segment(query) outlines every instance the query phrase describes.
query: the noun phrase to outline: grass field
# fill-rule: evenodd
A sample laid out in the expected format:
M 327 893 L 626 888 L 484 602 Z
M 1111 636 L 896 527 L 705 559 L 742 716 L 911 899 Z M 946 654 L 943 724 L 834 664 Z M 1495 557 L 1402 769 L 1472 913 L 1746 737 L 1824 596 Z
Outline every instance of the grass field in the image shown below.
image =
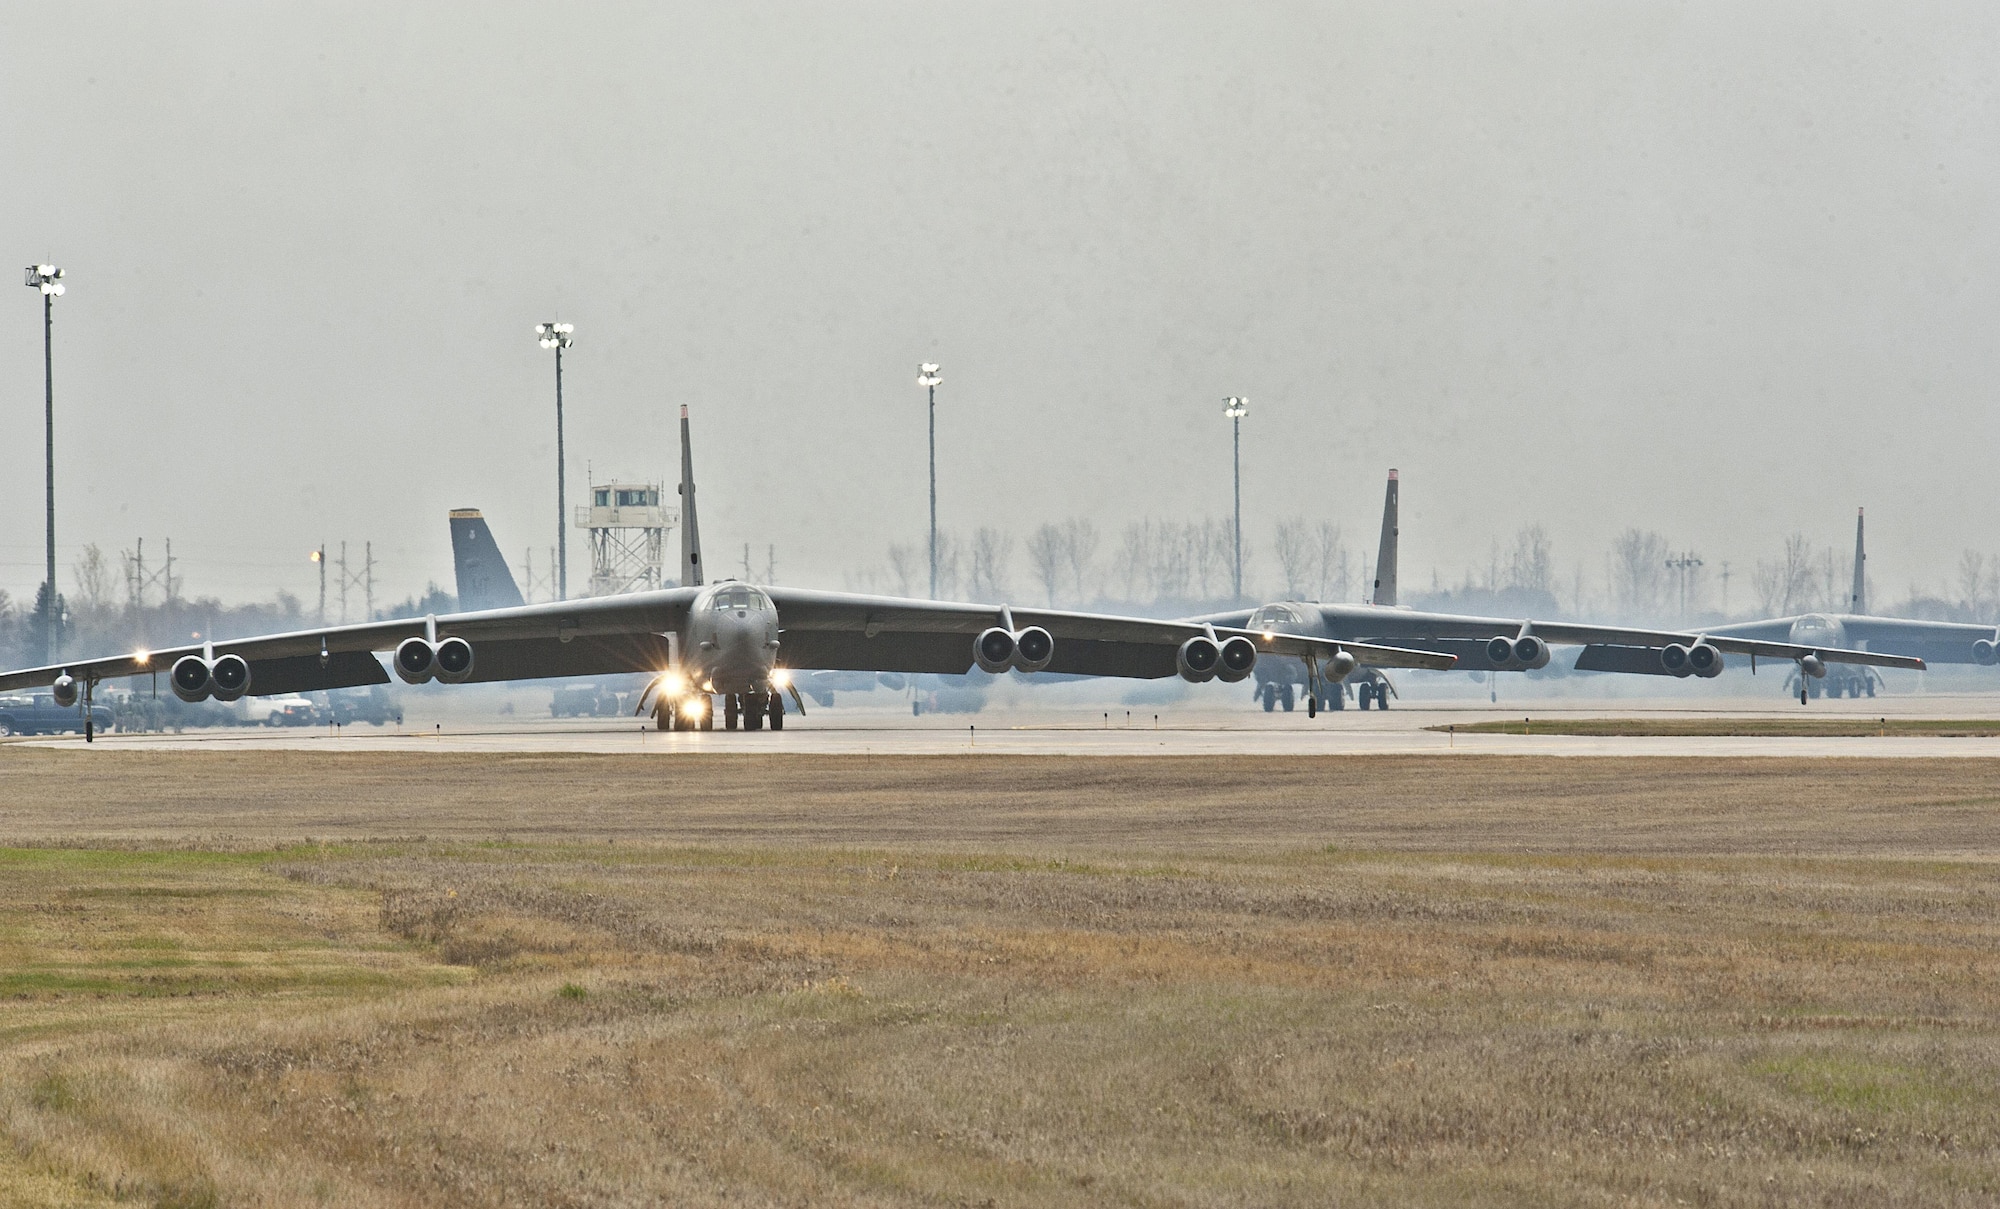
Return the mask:
M 1982 761 L 1679 761 L 1403 758 L 1284 761 L 330 756 L 284 753 L 131 755 L 0 748 L 0 1180 L 0 1205 L 834 1204 L 839 1205 L 1987 1205 L 2000 1198 L 2000 917 L 2000 769 Z
M 1434 731 L 1453 730 L 1463 734 L 1566 735 L 1601 737 L 1653 736 L 1700 737 L 2000 737 L 2000 720 L 1945 720 L 1887 717 L 1818 716 L 1789 718 L 1708 716 L 1683 718 L 1669 717 L 1619 718 L 1534 718 L 1441 725 L 1425 728 Z

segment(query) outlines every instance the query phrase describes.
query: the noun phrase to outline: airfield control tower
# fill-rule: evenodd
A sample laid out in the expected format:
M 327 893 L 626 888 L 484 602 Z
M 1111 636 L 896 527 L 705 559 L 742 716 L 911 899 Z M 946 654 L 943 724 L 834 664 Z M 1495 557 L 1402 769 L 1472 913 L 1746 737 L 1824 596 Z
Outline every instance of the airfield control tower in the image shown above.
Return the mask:
M 679 520 L 678 512 L 661 506 L 660 484 L 614 482 L 591 486 L 590 505 L 575 509 L 575 525 L 587 531 L 591 555 L 590 596 L 603 596 L 663 587 L 665 535 Z

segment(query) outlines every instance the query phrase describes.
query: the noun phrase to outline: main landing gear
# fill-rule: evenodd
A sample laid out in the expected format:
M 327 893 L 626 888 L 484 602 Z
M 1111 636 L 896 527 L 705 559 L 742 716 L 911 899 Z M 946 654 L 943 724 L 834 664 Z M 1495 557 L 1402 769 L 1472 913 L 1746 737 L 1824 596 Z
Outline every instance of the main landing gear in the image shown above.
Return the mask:
M 786 713 L 782 694 L 778 692 L 754 692 L 724 695 L 725 729 L 737 730 L 740 722 L 742 729 L 752 731 L 762 729 L 767 720 L 771 730 L 782 730 Z

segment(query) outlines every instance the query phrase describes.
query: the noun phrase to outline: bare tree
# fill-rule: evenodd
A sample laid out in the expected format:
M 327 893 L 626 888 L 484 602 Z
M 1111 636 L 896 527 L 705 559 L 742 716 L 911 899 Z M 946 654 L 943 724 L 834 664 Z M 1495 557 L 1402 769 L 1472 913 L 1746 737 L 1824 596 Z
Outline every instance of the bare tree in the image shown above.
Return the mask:
M 86 546 L 73 568 L 73 575 L 77 584 L 79 603 L 84 612 L 94 614 L 104 609 L 110 600 L 113 586 L 113 575 L 108 563 L 99 547 L 93 543 Z
M 960 594 L 961 571 L 963 563 L 963 545 L 955 535 L 941 531 L 938 535 L 937 571 L 938 594 L 941 599 L 957 599 Z
M 923 559 L 923 553 L 914 544 L 896 543 L 889 546 L 887 555 L 891 574 L 897 584 L 897 595 L 911 598 Z
M 1073 518 L 1063 525 L 1064 552 L 1071 578 L 1076 601 L 1080 603 L 1088 599 L 1085 584 L 1086 575 L 1092 570 L 1099 542 L 1099 535 L 1093 522 L 1086 518 Z
M 1035 577 L 1044 589 L 1047 604 L 1053 608 L 1066 561 L 1065 538 L 1063 530 L 1052 523 L 1044 523 L 1035 529 L 1026 543 L 1026 552 Z
M 969 551 L 968 594 L 977 599 L 998 600 L 1004 596 L 1013 545 L 1013 536 L 995 528 L 983 526 L 974 532 Z
M 1115 558 L 1116 573 L 1123 584 L 1126 599 L 1136 602 L 1151 599 L 1153 591 L 1152 575 L 1154 564 L 1151 548 L 1153 534 L 1150 522 L 1130 522 L 1122 530 L 1120 548 Z
M 1520 529 L 1508 561 L 1507 586 L 1534 592 L 1553 594 L 1554 575 L 1551 545 L 1544 526 L 1538 524 Z
M 1282 594 L 1289 600 L 1303 595 L 1300 589 L 1311 568 L 1312 550 L 1308 526 L 1304 519 L 1295 517 L 1281 520 L 1276 525 L 1273 550 L 1283 584 Z
M 1348 554 L 1344 546 L 1341 527 L 1333 522 L 1322 520 L 1314 527 L 1312 545 L 1313 576 L 1318 600 L 1346 602 L 1349 586 Z
M 1796 532 L 1786 539 L 1783 555 L 1775 560 L 1759 560 L 1752 577 L 1764 613 L 1768 616 L 1784 616 L 1807 607 L 1813 587 L 1815 557 L 1811 543 L 1803 534 Z
M 1184 525 L 1171 522 L 1147 522 L 1155 530 L 1150 549 L 1153 560 L 1152 578 L 1156 599 L 1184 599 L 1188 595 L 1197 529 L 1193 524 Z
M 1668 543 L 1663 536 L 1655 532 L 1632 528 L 1623 532 L 1613 543 L 1611 574 L 1613 597 L 1619 610 L 1627 617 L 1655 617 L 1660 613 L 1665 584 Z
M 1962 551 L 1958 566 L 1958 589 L 1962 606 L 1973 618 L 1985 614 L 1985 594 L 1988 581 L 1985 555 L 1970 549 Z

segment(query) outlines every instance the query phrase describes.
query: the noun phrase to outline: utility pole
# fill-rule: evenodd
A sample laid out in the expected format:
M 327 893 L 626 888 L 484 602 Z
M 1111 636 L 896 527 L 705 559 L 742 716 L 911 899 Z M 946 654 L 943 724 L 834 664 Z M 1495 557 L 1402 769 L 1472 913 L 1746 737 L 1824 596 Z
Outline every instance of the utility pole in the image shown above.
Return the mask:
M 1242 521 L 1240 479 L 1240 421 L 1247 413 L 1247 397 L 1229 397 L 1224 404 L 1224 415 L 1232 420 L 1234 517 L 1233 599 L 1240 601 L 1243 595 L 1242 582 Z
M 58 627 L 54 475 L 52 341 L 52 300 L 65 292 L 63 270 L 48 263 L 26 268 L 26 286 L 40 289 L 44 303 L 45 387 L 45 502 L 46 524 L 46 588 L 42 604 L 46 663 L 54 664 L 59 656 L 60 642 Z
M 938 551 L 935 392 L 942 380 L 939 365 L 935 363 L 922 363 L 917 383 L 927 389 L 929 417 L 929 543 L 930 599 L 936 599 L 938 594 Z
M 535 326 L 541 347 L 555 351 L 558 506 L 558 553 L 555 570 L 557 599 L 566 601 L 566 531 L 567 527 L 563 421 L 562 365 L 563 353 L 573 342 L 573 325 L 552 321 Z
M 1704 565 L 1702 560 L 1694 555 L 1692 551 L 1687 551 L 1677 557 L 1666 559 L 1665 566 L 1677 573 L 1679 585 L 1680 619 L 1685 620 L 1689 613 L 1689 598 L 1691 579 L 1694 569 Z

